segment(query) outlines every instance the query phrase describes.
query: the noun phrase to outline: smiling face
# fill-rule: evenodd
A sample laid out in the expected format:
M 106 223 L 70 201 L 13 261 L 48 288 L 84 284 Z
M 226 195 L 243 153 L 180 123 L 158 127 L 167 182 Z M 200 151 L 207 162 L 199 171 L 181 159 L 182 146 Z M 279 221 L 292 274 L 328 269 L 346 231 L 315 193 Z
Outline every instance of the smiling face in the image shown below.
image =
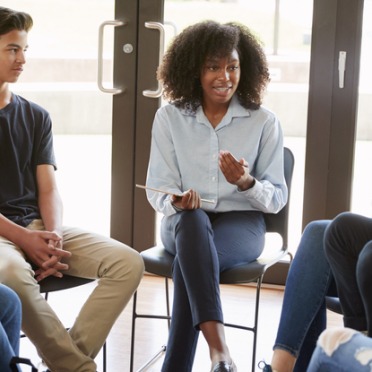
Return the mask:
M 240 78 L 240 62 L 238 52 L 234 49 L 228 57 L 216 58 L 208 58 L 203 66 L 200 78 L 203 94 L 203 105 L 211 106 L 220 105 L 227 106 L 229 103 L 238 86 Z
M 13 83 L 17 81 L 19 77 L 23 70 L 23 66 L 26 62 L 25 55 L 28 46 L 27 43 L 27 32 L 23 30 L 13 30 L 6 34 L 0 35 L 0 85 L 3 85 L 5 83 Z

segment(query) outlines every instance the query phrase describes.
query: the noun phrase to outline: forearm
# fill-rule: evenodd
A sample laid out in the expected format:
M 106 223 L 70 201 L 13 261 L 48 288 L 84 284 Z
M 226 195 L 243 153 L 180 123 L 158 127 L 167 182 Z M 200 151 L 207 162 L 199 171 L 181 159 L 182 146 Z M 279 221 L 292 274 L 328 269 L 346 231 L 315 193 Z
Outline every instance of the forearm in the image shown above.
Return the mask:
M 39 281 L 51 275 L 59 277 L 63 277 L 61 271 L 68 269 L 68 265 L 60 261 L 64 257 L 68 257 L 72 254 L 63 250 L 62 227 L 62 210 L 63 212 L 62 201 L 56 188 L 52 188 L 46 192 L 39 194 L 39 208 L 42 220 L 47 234 L 55 235 L 47 238 L 46 237 L 47 249 L 50 250 L 48 258 L 43 260 L 42 264 L 39 264 L 39 269 L 35 271 L 35 278 Z
M 63 210 L 62 201 L 59 194 L 57 190 L 53 190 L 46 193 L 41 193 L 38 200 L 40 213 L 44 226 L 47 231 L 54 231 L 61 234 L 62 230 L 62 226 Z
M 7 239 L 17 245 L 20 246 L 22 245 L 22 240 L 26 233 L 27 233 L 27 229 L 13 222 L 4 216 L 5 215 L 0 214 L 0 236 L 1 236 Z

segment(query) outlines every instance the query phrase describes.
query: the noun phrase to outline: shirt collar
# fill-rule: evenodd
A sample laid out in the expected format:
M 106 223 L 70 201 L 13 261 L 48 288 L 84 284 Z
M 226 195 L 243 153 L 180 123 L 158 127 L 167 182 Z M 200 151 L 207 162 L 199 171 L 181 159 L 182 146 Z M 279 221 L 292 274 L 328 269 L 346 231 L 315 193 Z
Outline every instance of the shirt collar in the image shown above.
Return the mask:
M 215 129 L 219 129 L 231 123 L 234 117 L 248 117 L 251 115 L 249 110 L 245 108 L 240 104 L 238 99 L 236 95 L 234 95 L 230 103 L 228 110 L 220 123 Z M 210 124 L 203 111 L 202 106 L 199 106 L 194 114 L 188 114 L 196 116 L 196 120 L 200 123 L 205 125 L 210 126 Z

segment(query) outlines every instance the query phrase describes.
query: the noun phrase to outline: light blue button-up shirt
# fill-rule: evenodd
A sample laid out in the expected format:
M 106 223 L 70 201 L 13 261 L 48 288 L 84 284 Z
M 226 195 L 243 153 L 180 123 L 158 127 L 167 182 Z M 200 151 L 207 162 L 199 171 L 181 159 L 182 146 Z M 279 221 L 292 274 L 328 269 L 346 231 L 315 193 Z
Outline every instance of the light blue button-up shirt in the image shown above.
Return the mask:
M 240 105 L 236 97 L 233 97 L 228 110 L 221 122 L 214 129 L 200 106 L 194 114 L 169 104 L 158 109 L 153 124 L 150 159 L 147 175 L 147 186 L 179 194 L 189 189 L 194 189 L 205 199 L 212 200 L 214 203 L 202 203 L 202 209 L 213 212 L 223 212 L 237 210 L 257 210 L 270 213 L 277 213 L 286 204 L 288 193 L 284 178 L 283 161 L 283 136 L 280 123 L 272 112 L 262 107 L 257 110 L 247 110 Z M 229 151 L 238 159 L 244 158 L 248 162 L 251 175 L 256 179 L 255 186 L 245 191 L 240 191 L 238 187 L 227 182 L 218 165 L 220 149 Z M 147 196 L 150 203 L 156 211 L 167 216 L 176 213 L 172 205 L 169 195 L 147 190 Z

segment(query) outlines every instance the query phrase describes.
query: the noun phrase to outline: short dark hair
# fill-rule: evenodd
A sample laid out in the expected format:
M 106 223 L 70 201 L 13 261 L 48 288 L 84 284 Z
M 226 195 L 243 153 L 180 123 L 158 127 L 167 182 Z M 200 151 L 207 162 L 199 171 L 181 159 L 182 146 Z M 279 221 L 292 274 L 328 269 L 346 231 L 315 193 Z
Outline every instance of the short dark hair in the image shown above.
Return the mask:
M 16 11 L 5 7 L 0 7 L 0 36 L 8 33 L 14 30 L 18 30 L 22 31 L 23 30 L 27 32 L 32 28 L 33 24 L 32 17 L 28 13 Z
M 176 36 L 168 49 L 158 70 L 158 78 L 163 84 L 163 96 L 178 107 L 195 111 L 202 101 L 202 90 L 199 77 L 205 62 L 209 57 L 227 57 L 235 48 L 239 54 L 241 75 L 236 94 L 242 106 L 248 109 L 258 109 L 262 102 L 262 95 L 270 78 L 265 53 L 258 38 L 245 26 L 238 23 L 231 22 L 223 24 L 210 20 L 206 20 L 185 28 L 180 34 Z

